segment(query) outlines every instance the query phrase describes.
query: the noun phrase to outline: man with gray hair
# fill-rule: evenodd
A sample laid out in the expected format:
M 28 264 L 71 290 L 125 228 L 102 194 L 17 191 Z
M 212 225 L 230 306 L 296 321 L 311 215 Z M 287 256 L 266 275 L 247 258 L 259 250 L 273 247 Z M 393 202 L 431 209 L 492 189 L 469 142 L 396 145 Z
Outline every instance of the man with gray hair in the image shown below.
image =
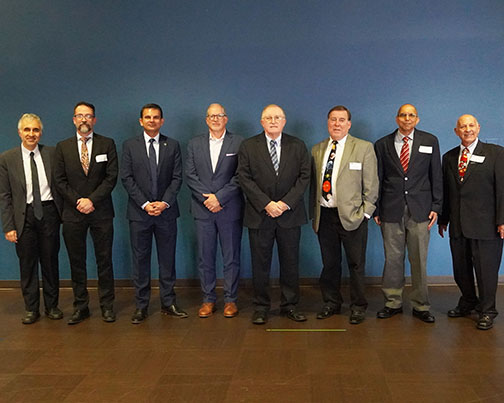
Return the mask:
M 60 202 L 51 179 L 54 153 L 54 147 L 49 147 L 39 144 L 43 128 L 41 120 L 37 115 L 27 113 L 22 115 L 18 123 L 18 133 L 21 139 L 21 145 L 5 152 L 0 157 L 0 206 L 3 229 L 6 240 L 15 244 L 17 255 L 19 259 L 21 288 L 24 299 L 26 312 L 22 319 L 23 324 L 34 324 L 40 317 L 40 302 L 38 269 L 39 263 L 41 268 L 45 313 L 51 319 L 57 320 L 63 317 L 62 311 L 58 308 L 59 288 L 59 275 L 58 256 L 60 244 Z

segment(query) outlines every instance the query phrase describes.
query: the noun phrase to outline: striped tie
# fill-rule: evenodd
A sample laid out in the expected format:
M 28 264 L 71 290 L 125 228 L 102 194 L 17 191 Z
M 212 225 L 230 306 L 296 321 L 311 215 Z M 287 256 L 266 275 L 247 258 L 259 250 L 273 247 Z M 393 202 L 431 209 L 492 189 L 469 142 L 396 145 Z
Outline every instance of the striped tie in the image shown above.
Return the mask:
M 400 153 L 400 162 L 402 166 L 404 172 L 407 172 L 409 163 L 410 152 L 409 151 L 409 147 L 408 140 L 409 142 L 409 137 L 405 136 L 404 138 L 403 136 L 403 144 Z
M 279 165 L 278 157 L 276 147 L 276 141 L 274 140 L 270 140 L 270 155 L 274 169 L 276 173 L 276 175 L 278 175 Z

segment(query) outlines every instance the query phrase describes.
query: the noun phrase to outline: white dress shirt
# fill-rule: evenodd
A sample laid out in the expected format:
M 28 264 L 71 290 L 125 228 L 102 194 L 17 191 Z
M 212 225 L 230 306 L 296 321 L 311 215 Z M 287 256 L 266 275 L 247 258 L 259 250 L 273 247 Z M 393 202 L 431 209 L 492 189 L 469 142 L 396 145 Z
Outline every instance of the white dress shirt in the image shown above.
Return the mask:
M 37 144 L 33 151 L 34 153 L 34 158 L 37 169 L 39 181 L 39 185 L 41 197 L 41 201 L 48 201 L 53 199 L 47 178 L 43 161 Z M 26 203 L 29 204 L 33 203 L 33 186 L 32 179 L 30 150 L 26 149 L 23 145 L 21 145 L 23 164 L 26 186 Z
M 226 129 L 220 139 L 215 137 L 210 133 L 209 134 L 209 145 L 211 162 L 212 168 L 212 170 L 214 173 L 218 162 L 224 139 L 226 134 Z

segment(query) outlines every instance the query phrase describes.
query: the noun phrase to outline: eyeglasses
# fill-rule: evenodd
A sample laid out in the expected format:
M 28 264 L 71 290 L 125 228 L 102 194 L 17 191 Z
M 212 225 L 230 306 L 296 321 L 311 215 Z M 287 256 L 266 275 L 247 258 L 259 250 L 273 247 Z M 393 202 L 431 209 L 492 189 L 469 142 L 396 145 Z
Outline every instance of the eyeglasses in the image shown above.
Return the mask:
M 401 113 L 397 115 L 398 117 L 403 119 L 407 117 L 411 119 L 414 119 L 418 117 L 416 114 L 410 113 L 406 114 L 408 113 Z
M 81 119 L 80 120 L 84 119 L 89 120 L 95 117 L 93 116 L 95 115 L 89 114 L 76 114 L 73 116 L 77 119 Z
M 226 114 L 222 113 L 218 114 L 207 115 L 207 119 L 208 118 L 211 120 L 219 120 L 224 118 L 225 116 L 226 118 Z
M 280 121 L 285 120 L 285 117 L 283 116 L 265 116 L 261 119 L 264 120 L 268 122 L 276 121 Z

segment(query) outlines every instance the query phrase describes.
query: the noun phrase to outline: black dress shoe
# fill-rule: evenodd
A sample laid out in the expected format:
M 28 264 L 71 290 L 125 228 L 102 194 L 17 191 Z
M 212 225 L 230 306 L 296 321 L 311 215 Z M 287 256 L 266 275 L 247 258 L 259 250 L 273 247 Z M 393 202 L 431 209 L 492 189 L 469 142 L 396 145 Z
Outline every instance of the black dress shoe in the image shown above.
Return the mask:
M 306 316 L 302 313 L 298 312 L 294 309 L 290 309 L 286 310 L 281 312 L 281 313 L 291 320 L 292 320 L 296 322 L 303 322 L 307 320 Z
M 45 313 L 46 315 L 49 319 L 54 320 L 59 320 L 63 318 L 63 312 L 57 307 L 55 307 L 48 310 L 46 308 Z
M 103 309 L 102 312 L 102 319 L 104 322 L 111 323 L 116 321 L 116 316 L 113 310 L 111 309 Z
M 482 315 L 481 314 L 477 323 L 477 329 L 482 330 L 488 330 L 492 328 L 493 326 L 493 319 L 489 315 L 483 314 Z
M 447 315 L 451 318 L 455 318 L 467 316 L 471 314 L 471 309 L 462 309 L 458 306 L 455 307 L 455 308 L 448 311 Z
M 262 325 L 267 323 L 268 315 L 266 311 L 255 311 L 253 314 L 252 319 L 252 323 L 258 325 Z
M 40 313 L 37 311 L 26 311 L 25 314 L 22 319 L 22 323 L 25 324 L 32 324 L 36 322 L 40 317 Z
M 73 325 L 77 324 L 90 317 L 90 312 L 88 308 L 84 308 L 86 309 L 80 310 L 76 309 L 68 321 L 68 325 Z
M 414 317 L 415 317 L 421 320 L 426 323 L 434 323 L 435 321 L 435 317 L 428 311 L 420 311 L 413 309 L 412 313 Z
M 359 324 L 363 322 L 365 318 L 365 312 L 363 311 L 357 310 L 353 310 L 349 318 L 349 323 L 352 324 Z
M 333 308 L 325 305 L 319 313 L 318 312 L 316 318 L 319 319 L 326 319 L 336 314 L 339 314 L 341 311 L 341 307 Z
M 139 324 L 144 321 L 147 317 L 148 316 L 148 312 L 146 308 L 143 309 L 137 308 L 134 312 L 131 318 L 131 323 L 134 324 Z
M 189 316 L 186 312 L 182 310 L 174 304 L 170 305 L 171 306 L 161 308 L 161 314 L 179 317 L 180 318 L 186 318 Z
M 377 318 L 381 319 L 385 319 L 390 318 L 395 315 L 403 312 L 403 311 L 402 307 L 398 308 L 392 308 L 385 306 L 383 309 L 377 312 Z

